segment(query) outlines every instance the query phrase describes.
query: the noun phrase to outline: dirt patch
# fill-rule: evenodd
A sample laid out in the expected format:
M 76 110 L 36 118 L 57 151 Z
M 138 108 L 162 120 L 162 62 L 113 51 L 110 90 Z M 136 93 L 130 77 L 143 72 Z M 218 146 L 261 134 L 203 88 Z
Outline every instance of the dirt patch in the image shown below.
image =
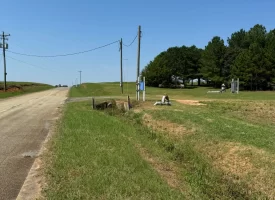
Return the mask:
M 134 106 L 134 112 L 140 112 L 148 110 L 158 110 L 162 108 L 160 107 L 154 106 L 154 103 L 156 102 L 150 101 L 146 101 L 144 102 L 140 102 Z
M 207 105 L 199 102 L 200 101 L 194 100 L 176 100 L 177 102 L 188 105 L 196 105 L 194 106 Z
M 186 190 L 183 186 L 185 186 L 179 178 L 178 174 L 180 170 L 178 168 L 174 163 L 168 163 L 164 162 L 157 158 L 152 156 L 145 148 L 143 148 L 139 145 L 135 145 L 143 159 L 145 160 L 158 172 L 162 179 L 166 181 L 170 187 L 180 190 L 182 193 L 187 191 Z
M 181 125 L 164 120 L 157 120 L 153 119 L 151 115 L 147 114 L 144 114 L 143 119 L 143 124 L 155 131 L 163 132 L 165 133 L 169 133 L 169 135 L 171 135 L 175 137 L 181 137 L 187 134 L 193 133 L 193 130 L 188 130 L 182 125 Z
M 235 113 L 239 115 L 243 115 L 244 112 L 247 120 L 254 122 L 259 123 L 259 122 L 264 123 L 268 122 L 269 123 L 275 124 L 275 108 L 274 110 L 275 103 L 273 102 L 250 102 L 245 104 L 246 103 L 241 104 L 241 108 L 235 112 Z
M 82 84 L 81 87 L 83 87 L 85 90 L 87 88 L 87 84 Z
M 221 169 L 227 176 L 234 177 L 235 181 L 242 180 L 247 182 L 252 191 L 259 191 L 272 199 L 275 195 L 275 178 L 274 167 L 275 160 L 275 156 L 255 147 L 249 146 L 245 146 L 239 143 L 227 142 L 223 142 L 216 144 L 209 144 L 203 147 L 198 147 L 212 159 L 214 168 Z
M 256 124 L 266 124 L 270 125 L 271 124 L 275 125 L 275 101 L 250 101 L 232 100 L 230 101 L 221 100 L 211 103 L 208 104 L 208 105 L 210 109 L 218 109 L 231 114 L 229 115 L 236 117 L 242 120 L 244 115 L 246 120 L 247 121 L 252 122 Z
M 229 143 L 224 145 L 226 146 L 222 147 L 226 149 L 224 153 L 219 155 L 217 152 L 218 156 L 215 160 L 214 165 L 219 167 L 223 170 L 230 173 L 240 176 L 244 176 L 254 171 L 255 169 L 252 163 L 251 162 L 249 157 L 240 155 L 240 151 L 241 152 L 248 150 L 244 147 L 234 145 L 234 143 Z
M 21 88 L 23 87 L 18 86 L 8 86 L 6 92 L 16 92 L 24 90 Z M 1 87 L 0 90 L 0 92 L 5 92 L 3 87 Z
M 154 102 L 152 101 L 146 101 L 144 102 L 140 102 L 134 106 L 133 111 L 133 112 L 138 113 L 140 113 L 144 111 L 153 110 L 159 110 L 164 108 L 162 107 L 154 106 Z

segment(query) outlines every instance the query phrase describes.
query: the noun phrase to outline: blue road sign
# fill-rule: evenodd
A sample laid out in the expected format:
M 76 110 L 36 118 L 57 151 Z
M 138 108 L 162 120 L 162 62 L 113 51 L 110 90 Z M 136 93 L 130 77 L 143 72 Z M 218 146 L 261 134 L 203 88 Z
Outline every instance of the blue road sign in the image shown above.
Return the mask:
M 144 81 L 140 82 L 140 90 L 143 91 L 144 89 L 144 82 L 142 82 Z

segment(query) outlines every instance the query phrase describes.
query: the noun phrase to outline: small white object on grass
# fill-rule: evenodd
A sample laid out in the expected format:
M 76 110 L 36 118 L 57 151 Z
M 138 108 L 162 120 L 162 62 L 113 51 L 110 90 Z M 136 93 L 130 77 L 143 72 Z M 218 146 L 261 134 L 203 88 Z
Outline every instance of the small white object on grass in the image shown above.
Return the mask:
M 154 105 L 171 105 L 171 102 L 165 102 L 157 101 L 157 103 L 156 101 Z

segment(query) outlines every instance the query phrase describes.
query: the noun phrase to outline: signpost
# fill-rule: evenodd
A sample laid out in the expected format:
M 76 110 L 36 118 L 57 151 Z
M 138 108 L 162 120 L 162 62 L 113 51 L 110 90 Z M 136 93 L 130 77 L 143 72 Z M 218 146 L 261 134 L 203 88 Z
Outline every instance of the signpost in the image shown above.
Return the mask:
M 146 92 L 145 85 L 145 77 L 143 77 L 143 82 L 142 80 L 139 84 L 139 87 L 140 91 L 143 91 L 143 101 L 145 101 L 145 90 Z

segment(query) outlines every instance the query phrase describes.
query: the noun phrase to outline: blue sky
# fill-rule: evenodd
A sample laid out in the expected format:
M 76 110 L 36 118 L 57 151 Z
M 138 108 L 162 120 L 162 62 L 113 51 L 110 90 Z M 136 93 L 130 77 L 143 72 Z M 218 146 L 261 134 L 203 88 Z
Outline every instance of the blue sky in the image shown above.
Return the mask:
M 203 48 L 213 36 L 220 36 L 225 40 L 234 32 L 242 28 L 247 30 L 258 23 L 264 25 L 268 31 L 275 28 L 274 22 L 275 16 L 275 0 L 196 0 L 191 1 L 181 0 L 172 0 L 168 1 L 158 0 L 142 0 L 138 1 L 120 0 L 13 0 L 1 3 L 0 30 L 11 34 L 8 42 L 10 51 L 29 54 L 50 55 L 70 53 L 94 48 L 123 38 L 125 44 L 130 43 L 137 34 L 138 24 L 142 28 L 141 51 L 141 69 L 151 60 L 161 52 L 172 46 L 193 45 Z M 120 80 L 120 58 L 119 47 L 118 43 L 99 50 L 79 55 L 54 58 L 37 58 L 17 55 L 7 52 L 7 80 L 20 81 L 31 81 L 55 84 L 72 84 L 79 76 L 78 70 L 82 70 L 82 82 L 107 82 Z M 132 46 L 123 49 L 124 65 L 124 78 L 128 81 L 134 81 L 136 74 L 137 40 Z M 0 57 L 0 69 L 3 70 L 3 61 Z M 0 82 L 4 76 L 0 75 Z M 18 62 L 12 58 L 22 61 Z

